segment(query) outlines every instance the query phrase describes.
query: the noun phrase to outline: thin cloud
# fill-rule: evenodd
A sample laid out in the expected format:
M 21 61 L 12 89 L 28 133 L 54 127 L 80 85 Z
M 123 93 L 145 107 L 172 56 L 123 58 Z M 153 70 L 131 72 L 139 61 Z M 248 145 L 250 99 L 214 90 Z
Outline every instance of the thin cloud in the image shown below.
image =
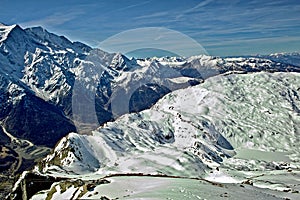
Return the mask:
M 125 53 L 130 52 L 137 49 L 148 48 L 153 48 L 167 50 L 183 56 L 189 56 L 197 54 L 206 54 L 206 52 L 200 44 L 191 38 L 177 31 L 159 27 L 146 27 L 148 28 L 143 28 L 128 30 L 115 35 L 101 42 L 98 47 L 107 51 L 112 52 L 120 52 Z
M 154 18 L 161 17 L 165 16 L 169 14 L 169 12 L 165 11 L 161 12 L 157 12 L 152 14 L 139 16 L 134 18 L 134 19 L 139 20 L 149 19 Z
M 126 10 L 137 7 L 150 3 L 152 1 L 147 1 L 143 2 L 131 5 L 114 10 L 116 11 L 121 11 Z
M 64 24 L 69 21 L 73 20 L 79 16 L 85 13 L 84 11 L 80 10 L 72 10 L 74 11 L 62 12 L 57 12 L 53 14 L 42 19 L 29 21 L 20 23 L 21 26 L 26 27 L 38 26 L 51 27 L 58 26 Z
M 185 11 L 184 13 L 192 12 L 204 7 L 214 1 L 212 0 L 207 0 L 203 1 L 192 8 Z
M 231 49 L 237 49 L 239 44 L 245 48 L 255 42 L 265 44 L 272 47 L 271 42 L 277 44 L 279 40 L 283 44 L 285 41 L 289 46 L 291 38 L 296 42 L 298 38 L 292 38 L 299 35 L 300 29 L 299 12 L 300 8 L 300 4 L 295 1 L 278 0 L 268 1 L 251 0 L 247 1 L 237 0 L 227 2 L 219 0 L 204 0 L 196 2 L 191 0 L 189 3 L 181 2 L 176 2 L 173 7 L 166 4 L 161 4 L 161 8 L 154 5 L 160 1 L 150 0 L 144 1 L 136 1 L 132 4 L 126 3 L 115 5 L 115 3 L 107 3 L 91 5 L 85 5 L 87 8 L 77 7 L 82 5 L 74 5 L 72 10 L 66 10 L 49 15 L 39 20 L 27 21 L 20 24 L 24 26 L 33 26 L 40 25 L 45 27 L 80 40 L 86 41 L 93 46 L 97 46 L 98 42 L 112 35 L 125 30 L 143 27 L 163 27 L 179 31 L 212 48 L 222 45 L 231 53 Z M 71 24 L 78 24 L 75 31 Z M 162 35 L 158 35 L 155 39 L 159 41 Z M 90 15 L 83 15 L 85 10 Z M 115 15 L 116 11 L 120 15 Z M 256 39 L 262 39 L 258 42 Z
M 255 42 L 264 43 L 272 43 L 285 42 L 289 42 L 298 41 L 300 40 L 300 36 L 296 36 L 294 37 L 273 37 L 259 38 L 243 39 L 239 39 L 228 41 L 225 40 L 220 43 L 213 43 L 207 45 L 210 46 L 215 46 L 226 45 L 243 44 L 251 43 Z
M 205 0 L 201 2 L 195 6 L 191 8 L 184 11 L 175 18 L 178 19 L 179 19 L 185 15 L 185 14 L 199 10 L 199 9 L 204 7 L 214 1 L 215 0 Z

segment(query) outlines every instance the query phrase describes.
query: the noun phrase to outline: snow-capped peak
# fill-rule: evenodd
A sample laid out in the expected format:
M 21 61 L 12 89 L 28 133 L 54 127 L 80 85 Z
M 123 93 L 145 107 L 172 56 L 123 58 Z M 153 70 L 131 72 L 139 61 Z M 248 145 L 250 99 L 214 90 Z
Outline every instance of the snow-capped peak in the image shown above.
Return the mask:
M 6 40 L 9 34 L 17 25 L 6 25 L 2 23 L 0 23 L 0 42 L 2 42 Z

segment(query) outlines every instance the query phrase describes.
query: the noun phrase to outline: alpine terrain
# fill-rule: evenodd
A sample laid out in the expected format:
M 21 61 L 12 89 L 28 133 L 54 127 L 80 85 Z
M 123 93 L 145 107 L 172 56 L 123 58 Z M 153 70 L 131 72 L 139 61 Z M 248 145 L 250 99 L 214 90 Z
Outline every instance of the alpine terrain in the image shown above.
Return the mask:
M 300 185 L 300 73 L 299 53 L 284 53 L 243 57 L 218 57 L 203 55 L 188 57 L 157 57 L 141 59 L 129 58 L 119 53 L 108 53 L 51 33 L 41 27 L 23 29 L 19 26 L 0 24 L 0 140 L 1 198 L 20 199 L 163 199 L 219 199 L 225 197 L 232 199 L 299 199 Z

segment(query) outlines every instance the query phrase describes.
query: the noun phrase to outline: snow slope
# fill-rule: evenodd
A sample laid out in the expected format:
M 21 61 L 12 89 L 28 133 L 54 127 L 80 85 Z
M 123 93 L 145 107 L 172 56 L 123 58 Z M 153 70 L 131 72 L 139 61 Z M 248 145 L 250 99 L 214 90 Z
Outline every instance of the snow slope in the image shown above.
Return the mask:
M 155 200 L 164 199 L 198 199 L 202 200 L 207 199 L 223 199 L 225 198 L 237 200 L 241 199 L 250 200 L 254 199 L 265 200 L 265 199 L 272 200 L 277 200 L 289 197 L 290 199 L 297 197 L 296 194 L 292 195 L 286 194 L 282 197 L 280 192 L 258 188 L 247 184 L 218 184 L 209 182 L 202 180 L 198 180 L 182 178 L 176 178 L 137 176 L 124 176 L 117 177 L 106 178 L 104 183 L 98 184 L 89 183 L 85 185 L 84 184 L 77 188 L 73 186 L 71 182 L 64 182 L 53 184 L 50 190 L 41 192 L 30 199 L 45 199 L 48 197 L 54 199 L 70 199 L 71 196 L 74 199 L 147 199 Z M 70 184 L 69 188 L 65 186 L 68 185 Z
M 279 197 L 284 197 L 285 193 L 294 199 L 299 191 L 299 139 L 300 75 L 296 73 L 261 73 L 248 74 L 234 74 L 209 78 L 202 84 L 173 92 L 165 96 L 150 109 L 139 113 L 127 114 L 121 117 L 114 122 L 109 122 L 99 128 L 89 136 L 85 136 L 72 133 L 58 143 L 53 154 L 47 156 L 39 166 L 35 169 L 38 174 L 87 180 L 96 180 L 109 174 L 137 173 L 148 174 L 165 174 L 169 176 L 204 178 L 215 182 L 232 183 L 254 184 L 256 191 L 260 188 L 267 188 L 264 193 L 275 194 Z
M 118 53 L 108 53 L 88 46 L 79 42 L 72 42 L 62 36 L 55 35 L 40 27 L 24 29 L 17 25 L 8 26 L 0 23 L 0 118 L 2 127 L 14 137 L 38 145 L 53 147 L 60 138 L 71 132 L 78 132 L 70 135 L 59 147 L 63 149 L 59 160 L 56 155 L 49 159 L 50 166 L 43 171 L 59 170 L 56 166 L 63 166 L 63 170 L 70 174 L 81 173 L 96 173 L 100 176 L 106 173 L 137 171 L 136 169 L 151 173 L 185 174 L 185 176 L 196 176 L 223 163 L 225 157 L 231 157 L 234 153 L 230 145 L 236 148 L 240 143 L 247 147 L 257 148 L 261 151 L 259 159 L 264 158 L 258 163 L 269 168 L 284 167 L 279 162 L 271 164 L 264 152 L 268 150 L 276 151 L 274 155 L 289 161 L 286 155 L 265 143 L 260 146 L 255 143 L 280 141 L 281 134 L 288 130 L 293 133 L 297 131 L 297 120 L 286 114 L 278 113 L 271 122 L 279 128 L 274 131 L 274 126 L 255 124 L 255 120 L 262 121 L 270 120 L 265 114 L 282 111 L 275 108 L 265 110 L 259 106 L 263 100 L 257 101 L 256 93 L 263 92 L 263 96 L 283 97 L 290 103 L 283 106 L 298 112 L 297 88 L 283 92 L 280 96 L 273 96 L 272 86 L 263 91 L 256 91 L 250 99 L 246 99 L 252 107 L 262 109 L 261 113 L 252 108 L 244 110 L 243 101 L 234 106 L 231 102 L 224 102 L 219 99 L 224 95 L 230 99 L 232 95 L 244 94 L 243 92 L 224 94 L 223 85 L 219 85 L 220 90 L 211 86 L 204 88 L 211 81 L 206 81 L 201 91 L 187 90 L 187 98 L 174 98 L 180 105 L 186 102 L 186 107 L 172 108 L 171 101 L 163 100 L 156 106 L 163 106 L 162 110 L 154 107 L 144 113 L 121 116 L 127 113 L 135 113 L 149 108 L 163 96 L 172 91 L 196 85 L 211 77 L 221 74 L 228 75 L 234 73 L 245 74 L 255 72 L 299 72 L 297 54 L 289 55 L 272 55 L 268 57 L 224 58 L 200 55 L 187 58 L 169 57 L 162 58 L 130 59 Z M 239 128 L 235 127 L 230 115 L 238 119 L 242 116 L 253 117 L 252 121 L 240 122 Z M 117 118 L 118 125 L 109 122 L 97 130 L 90 136 L 85 137 L 79 134 L 89 134 L 98 126 Z M 238 153 L 240 163 L 245 162 L 242 158 L 250 153 L 246 150 L 241 149 L 242 153 Z M 17 145 L 13 147 L 21 156 L 26 149 Z M 275 139 L 252 139 L 262 135 L 267 135 Z M 0 142 L 5 143 L 7 136 L 1 131 Z M 228 79 L 228 88 L 236 90 L 236 86 Z M 283 87 L 290 87 L 289 82 L 282 79 Z M 206 106 L 195 106 L 198 101 L 205 102 Z M 195 94 L 199 95 L 199 99 L 195 101 L 190 95 Z M 240 137 L 242 132 L 247 132 L 248 138 Z M 240 168 L 239 164 L 227 164 L 231 167 Z M 299 154 L 296 153 L 287 156 L 295 159 Z M 286 151 L 289 147 L 279 147 L 280 151 Z M 235 96 L 237 100 L 245 99 L 242 96 Z M 193 169 L 193 172 L 183 172 L 188 168 Z M 277 106 L 276 102 L 264 102 L 270 104 Z M 284 138 L 284 144 L 288 143 L 290 139 Z M 222 102 L 230 104 L 225 108 Z M 145 124 L 140 124 L 136 121 L 145 121 Z M 292 139 L 297 145 L 298 139 Z M 234 136 L 226 135 L 229 131 Z M 226 112 L 229 116 L 223 119 Z M 294 128 L 283 128 L 288 125 Z M 217 104 L 215 108 L 208 106 Z M 156 159 L 159 154 L 162 159 Z M 249 88 L 237 89 L 242 91 Z M 78 152 L 85 152 L 83 156 Z M 170 162 L 175 164 L 169 167 Z M 279 116 L 284 118 L 276 120 Z M 213 90 L 218 90 L 214 95 Z M 102 144 L 102 148 L 97 147 Z M 168 105 L 165 109 L 164 104 Z
M 83 165 L 87 163 L 79 155 L 78 147 L 84 147 L 82 155 L 90 153 L 92 157 L 99 161 L 97 165 L 93 165 L 94 169 L 100 173 L 105 172 L 110 174 L 110 168 L 119 172 L 128 172 L 135 171 L 139 164 L 139 158 L 149 160 L 156 155 L 164 156 L 163 152 L 167 152 L 166 159 L 170 156 L 175 168 L 180 162 L 175 160 L 180 156 L 176 153 L 188 152 L 204 163 L 211 167 L 216 166 L 226 157 L 230 157 L 234 155 L 233 149 L 253 149 L 265 152 L 287 152 L 291 162 L 298 156 L 299 134 L 299 110 L 300 106 L 299 93 L 299 75 L 295 73 L 253 73 L 255 74 L 218 76 L 209 79 L 200 85 L 177 91 L 165 96 L 149 110 L 122 116 L 114 122 L 109 122 L 95 131 L 89 136 L 84 136 L 73 133 L 59 142 L 55 150 L 56 157 L 65 149 L 72 148 L 77 160 L 67 157 L 61 160 L 61 166 L 69 168 L 78 174 L 81 170 L 71 164 L 81 160 Z M 155 157 L 156 166 L 163 166 L 164 161 Z M 44 161 L 49 163 L 53 159 L 53 154 Z M 64 164 L 64 159 L 71 160 L 71 163 Z M 124 164 L 133 162 L 129 167 Z M 45 167 L 42 171 L 48 171 Z
M 188 58 L 164 57 L 166 58 L 130 59 L 118 53 L 108 53 L 88 46 L 79 42 L 71 42 L 66 38 L 49 32 L 41 27 L 36 27 L 24 29 L 17 25 L 8 26 L 1 23 L 0 62 L 0 74 L 27 93 L 34 95 L 47 103 L 55 106 L 64 114 L 67 119 L 71 119 L 75 123 L 78 133 L 90 127 L 95 127 L 129 112 L 137 112 L 149 108 L 164 95 L 175 90 L 198 84 L 209 77 L 224 73 L 235 71 L 242 73 L 257 71 L 299 71 L 299 67 L 291 65 L 260 58 L 223 58 L 201 55 Z M 25 132 L 29 134 L 20 134 L 15 131 L 16 127 L 12 121 L 10 124 L 4 123 L 5 128 L 16 136 L 29 140 L 38 133 L 30 133 L 34 127 L 27 128 L 23 125 L 19 126 L 19 132 Z M 11 108 L 8 104 L 0 108 L 9 110 L 0 119 L 15 115 L 13 111 L 9 114 Z M 0 87 L 1 93 L 6 93 L 9 89 L 5 87 Z M 50 142 L 51 146 L 58 141 Z M 15 104 L 19 109 L 22 105 Z M 54 130 L 59 132 L 62 130 Z
M 0 24 L 0 42 L 1 42 L 7 39 L 8 36 L 11 31 L 16 25 L 14 25 L 8 26 L 1 23 Z

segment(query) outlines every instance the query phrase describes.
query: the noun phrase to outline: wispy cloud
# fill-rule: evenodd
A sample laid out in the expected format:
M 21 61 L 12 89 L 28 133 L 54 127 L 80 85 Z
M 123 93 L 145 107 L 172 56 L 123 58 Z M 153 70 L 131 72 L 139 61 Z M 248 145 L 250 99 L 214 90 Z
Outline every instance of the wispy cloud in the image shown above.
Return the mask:
M 84 14 L 86 12 L 82 10 L 74 9 L 76 10 L 73 10 L 57 12 L 51 15 L 45 17 L 41 19 L 22 22 L 19 24 L 24 27 L 40 26 L 47 27 L 52 27 L 64 24 L 69 21 L 73 20 L 79 16 Z
M 140 20 L 150 19 L 154 18 L 166 16 L 170 13 L 166 11 L 161 11 L 163 12 L 158 12 L 147 15 L 144 15 L 136 17 L 133 19 Z
M 144 27 L 163 27 L 184 33 L 201 43 L 205 44 L 210 48 L 221 48 L 220 44 L 230 52 L 232 47 L 238 49 L 238 44 L 244 48 L 250 47 L 252 43 L 269 45 L 274 47 L 278 44 L 290 44 L 292 38 L 296 41 L 297 37 L 300 33 L 300 3 L 294 0 L 251 0 L 247 1 L 239 0 L 226 1 L 218 0 L 203 0 L 199 1 L 189 0 L 183 2 L 178 0 L 174 0 L 172 6 L 168 3 L 157 0 L 133 1 L 118 3 L 106 1 L 98 2 L 93 5 L 91 3 L 83 4 L 74 3 L 71 7 L 62 6 L 54 8 L 43 13 L 45 17 L 38 20 L 39 14 L 31 16 L 27 14 L 21 26 L 26 27 L 40 25 L 52 30 L 68 36 L 77 40 L 82 40 L 95 47 L 98 42 L 122 31 Z M 156 38 L 159 42 L 162 35 L 159 35 Z
M 134 4 L 119 8 L 120 9 L 116 9 L 113 11 L 122 11 L 130 9 L 144 5 L 149 3 L 152 1 L 146 1 L 142 2 Z
M 206 54 L 205 49 L 196 41 L 186 35 L 176 31 L 164 28 L 158 27 L 149 27 L 145 28 L 141 28 L 129 30 L 122 32 L 111 37 L 99 43 L 98 47 L 107 51 L 112 52 L 120 52 L 125 54 L 132 51 L 139 49 L 148 48 L 160 49 L 169 51 L 182 56 L 189 56 L 197 54 Z
M 183 12 L 185 13 L 192 12 L 204 7 L 214 1 L 215 0 L 205 0 L 201 2 L 195 6 Z
M 185 10 L 178 15 L 177 14 L 176 19 L 179 19 L 185 15 L 185 14 L 197 11 L 197 10 L 201 9 L 207 5 L 214 1 L 215 0 L 205 0 L 201 2 L 195 6 L 189 9 Z
M 293 42 L 300 41 L 300 36 L 295 36 L 291 37 L 272 37 L 258 38 L 244 39 L 226 40 L 220 41 L 217 43 L 210 43 L 206 45 L 210 47 L 217 46 L 223 46 L 237 45 L 253 43 L 257 43 L 264 44 L 268 43 L 285 42 Z

